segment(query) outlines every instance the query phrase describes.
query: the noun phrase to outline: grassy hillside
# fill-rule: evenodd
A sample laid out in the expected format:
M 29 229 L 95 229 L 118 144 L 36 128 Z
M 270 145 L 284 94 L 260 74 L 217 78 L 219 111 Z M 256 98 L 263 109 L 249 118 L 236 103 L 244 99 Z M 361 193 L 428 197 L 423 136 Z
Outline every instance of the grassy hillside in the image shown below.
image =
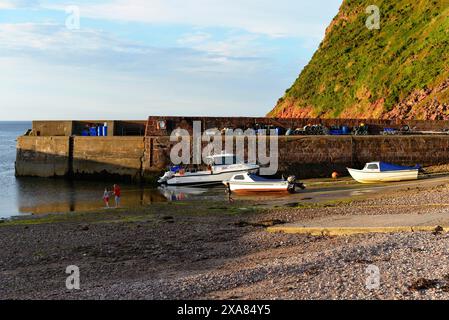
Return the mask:
M 327 30 L 326 35 L 318 50 L 290 89 L 289 88 L 269 116 L 290 117 L 389 118 L 394 117 L 421 119 L 426 118 L 449 118 L 449 84 L 449 0 L 344 0 L 339 12 Z M 366 12 L 366 8 L 374 4 L 380 8 L 380 30 L 369 30 L 365 24 L 369 16 Z

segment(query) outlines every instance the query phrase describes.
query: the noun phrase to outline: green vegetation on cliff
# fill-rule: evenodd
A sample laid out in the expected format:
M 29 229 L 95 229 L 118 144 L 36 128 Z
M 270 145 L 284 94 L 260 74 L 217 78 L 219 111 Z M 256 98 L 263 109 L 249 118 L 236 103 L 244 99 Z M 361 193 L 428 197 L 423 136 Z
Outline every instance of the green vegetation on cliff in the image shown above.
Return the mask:
M 334 117 L 351 118 L 403 117 L 429 118 L 433 111 L 425 113 L 422 109 L 434 102 L 434 108 L 439 108 L 439 112 L 448 115 L 449 90 L 445 85 L 449 77 L 449 0 L 344 0 L 339 13 L 328 28 L 325 38 L 310 62 L 304 69 L 297 80 L 269 115 L 283 117 Z M 371 4 L 380 8 L 380 29 L 371 30 L 365 25 L 371 14 L 366 11 Z

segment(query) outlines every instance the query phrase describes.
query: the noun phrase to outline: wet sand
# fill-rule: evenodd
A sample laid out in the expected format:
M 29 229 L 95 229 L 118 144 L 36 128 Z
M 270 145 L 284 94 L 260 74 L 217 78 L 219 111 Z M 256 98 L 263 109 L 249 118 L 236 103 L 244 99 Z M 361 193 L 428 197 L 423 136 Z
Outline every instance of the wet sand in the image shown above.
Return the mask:
M 432 181 L 392 186 L 354 197 L 346 195 L 318 203 L 307 202 L 308 194 L 301 194 L 274 201 L 238 199 L 233 205 L 223 201 L 202 201 L 155 203 L 146 208 L 142 207 L 29 217 L 0 223 L 0 298 L 7 299 L 262 299 L 425 299 L 449 298 L 449 272 L 446 267 L 449 262 L 449 236 L 439 232 L 426 232 L 383 234 L 367 234 L 342 237 L 334 237 L 270 233 L 265 229 L 273 225 L 342 216 L 361 215 L 381 218 L 386 214 L 448 214 L 449 181 L 446 177 Z M 69 264 L 80 267 L 81 290 L 70 291 L 65 288 L 66 268 Z M 373 265 L 380 270 L 380 287 L 374 290 L 366 289 L 367 268 Z

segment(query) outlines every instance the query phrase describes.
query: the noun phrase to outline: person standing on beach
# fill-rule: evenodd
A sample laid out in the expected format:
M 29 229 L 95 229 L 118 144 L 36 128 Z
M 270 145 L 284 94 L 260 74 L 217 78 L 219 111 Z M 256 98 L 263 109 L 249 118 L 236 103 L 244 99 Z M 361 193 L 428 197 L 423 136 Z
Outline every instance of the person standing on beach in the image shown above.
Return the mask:
M 113 191 L 115 198 L 115 206 L 117 209 L 120 205 L 121 191 L 120 185 L 114 184 L 113 187 Z
M 104 194 L 103 196 L 103 200 L 107 208 L 111 207 L 109 205 L 110 193 L 108 189 L 109 188 L 105 188 Z

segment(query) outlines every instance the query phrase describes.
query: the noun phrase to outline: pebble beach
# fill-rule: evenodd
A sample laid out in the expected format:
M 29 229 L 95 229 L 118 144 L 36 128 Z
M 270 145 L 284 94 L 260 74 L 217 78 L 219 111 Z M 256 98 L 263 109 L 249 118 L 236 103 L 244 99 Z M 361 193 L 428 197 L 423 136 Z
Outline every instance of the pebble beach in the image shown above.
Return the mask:
M 232 203 L 219 202 L 163 203 L 144 208 L 93 211 L 82 213 L 36 216 L 0 222 L 0 299 L 267 299 L 449 299 L 449 236 L 442 231 L 386 234 L 364 234 L 340 237 L 303 235 L 266 232 L 269 226 L 339 215 L 370 215 L 381 220 L 383 215 L 402 214 L 407 210 L 424 215 L 437 212 L 448 212 L 449 185 L 443 183 L 433 186 L 407 188 L 354 200 L 303 206 L 277 205 L 271 209 L 250 201 Z M 81 281 L 80 290 L 68 290 L 65 285 L 66 269 L 70 265 L 79 266 Z M 373 266 L 378 272 L 376 287 L 370 286 Z

